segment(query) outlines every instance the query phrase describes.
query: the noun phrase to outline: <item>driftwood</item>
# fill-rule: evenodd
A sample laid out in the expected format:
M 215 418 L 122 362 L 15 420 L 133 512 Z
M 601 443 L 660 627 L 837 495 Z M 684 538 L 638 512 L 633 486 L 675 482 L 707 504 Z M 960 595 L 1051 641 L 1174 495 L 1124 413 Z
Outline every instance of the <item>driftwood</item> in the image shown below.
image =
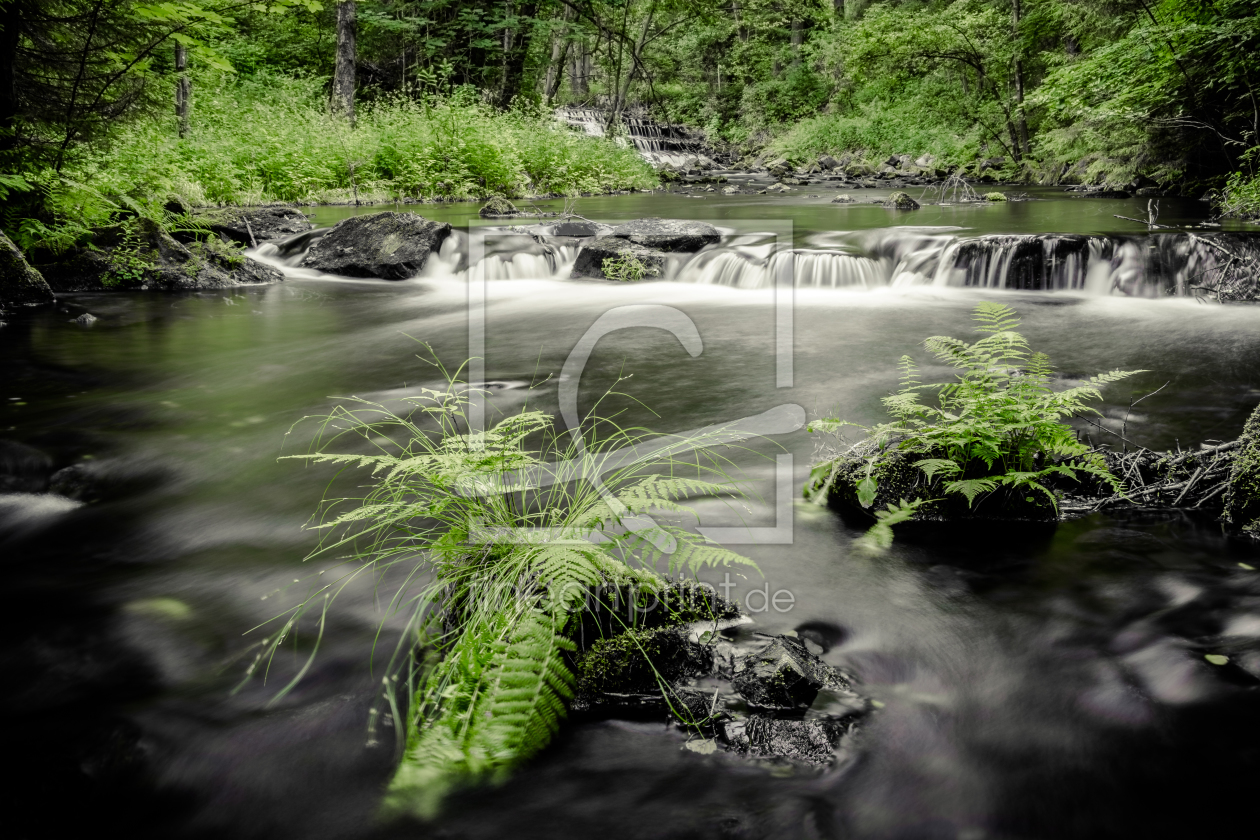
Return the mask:
M 1123 482 L 1124 490 L 1116 493 L 1109 486 L 1102 484 L 1076 495 L 1092 500 L 1089 510 L 1129 506 L 1216 510 L 1223 504 L 1223 495 L 1228 487 L 1235 454 L 1242 444 L 1240 440 L 1201 447 L 1195 451 L 1159 452 L 1142 447 L 1124 452 L 1101 450 L 1111 472 Z

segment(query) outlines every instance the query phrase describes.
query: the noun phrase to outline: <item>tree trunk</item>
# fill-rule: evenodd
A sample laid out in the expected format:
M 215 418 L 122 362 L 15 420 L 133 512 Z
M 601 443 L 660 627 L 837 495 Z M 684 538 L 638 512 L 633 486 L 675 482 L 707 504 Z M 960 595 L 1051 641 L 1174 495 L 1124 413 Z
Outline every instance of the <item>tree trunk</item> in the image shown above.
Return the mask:
M 845 10 L 845 5 L 844 0 L 833 0 L 833 10 L 835 19 L 840 20 L 844 18 Z
M 499 93 L 498 102 L 501 107 L 507 108 L 520 91 L 524 73 L 524 67 L 530 45 L 534 19 L 537 13 L 538 1 L 520 3 L 516 14 L 517 26 L 515 31 L 508 29 L 505 35 L 506 47 L 503 80 Z
M 175 68 L 178 75 L 176 83 L 175 96 L 175 112 L 177 119 L 178 136 L 183 139 L 188 134 L 190 119 L 191 80 L 187 73 L 187 48 L 181 44 L 177 44 L 175 48 Z
M 566 60 L 571 46 L 568 23 L 572 18 L 572 8 L 566 5 L 563 18 L 565 25 L 552 35 L 551 53 L 544 84 L 544 97 L 547 104 L 551 103 L 557 94 L 563 79 Z
M 803 43 L 804 37 L 804 22 L 798 18 L 791 21 L 791 30 L 790 43 L 792 54 L 792 66 L 798 66 L 800 63 L 800 49 Z
M 741 19 L 741 8 L 738 0 L 732 0 L 731 7 L 732 15 L 737 27 L 737 34 L 741 42 L 747 42 L 749 38 L 749 32 L 747 27 Z
M 0 7 L 0 91 L 0 150 L 12 150 L 16 145 L 16 117 L 18 110 L 16 79 L 17 50 L 23 22 L 22 13 L 22 3 L 17 0 L 10 0 Z
M 356 56 L 357 21 L 356 6 L 355 0 L 340 0 L 337 6 L 337 26 L 336 61 L 333 80 L 331 104 L 333 112 L 344 117 L 353 125 L 355 118 Z
M 1017 144 L 1021 154 L 1025 156 L 1030 152 L 1028 130 L 1024 106 L 1024 99 L 1025 95 L 1022 62 L 1017 48 L 1016 56 L 1014 62 L 1014 80 L 1016 107 L 1016 122 L 1018 130 L 1018 138 L 1013 138 Z M 1018 45 L 1019 33 L 1019 26 L 1021 19 L 1021 0 L 1012 0 L 1012 17 L 1013 35 Z

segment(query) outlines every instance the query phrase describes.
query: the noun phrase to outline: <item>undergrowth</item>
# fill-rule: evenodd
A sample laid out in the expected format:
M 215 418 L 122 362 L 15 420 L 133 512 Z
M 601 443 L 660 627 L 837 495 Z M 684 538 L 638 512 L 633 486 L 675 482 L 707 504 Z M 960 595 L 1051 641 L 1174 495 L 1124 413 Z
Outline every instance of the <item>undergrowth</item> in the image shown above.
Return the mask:
M 708 438 L 656 438 L 645 448 L 646 432 L 589 417 L 581 430 L 557 431 L 549 414 L 524 408 L 480 432 L 473 429 L 483 395 L 449 375 L 445 390 L 424 389 L 402 414 L 357 398 L 323 418 L 315 452 L 297 458 L 369 472 L 371 484 L 366 496 L 328 500 L 321 510 L 318 527 L 326 536 L 312 557 L 346 556 L 347 573 L 315 590 L 288 615 L 267 657 L 308 612 L 326 613 L 337 593 L 361 574 L 397 580 L 389 596 L 389 614 L 406 618 L 407 628 L 390 662 L 387 694 L 395 719 L 405 719 L 405 752 L 385 801 L 386 812 L 431 817 L 453 786 L 498 781 L 549 742 L 564 715 L 576 681 L 569 662 L 592 594 L 610 589 L 660 592 L 668 575 L 691 574 L 706 566 L 736 564 L 756 568 L 752 562 L 659 517 L 688 513 L 682 499 L 731 495 L 724 460 L 708 448 Z
M 860 504 L 870 509 L 879 491 L 875 468 L 881 458 L 896 454 L 910 457 L 922 480 L 914 498 L 905 499 L 879 519 L 882 526 L 913 516 L 904 506 L 927 503 L 938 498 L 965 500 L 967 508 L 1000 491 L 1057 510 L 1057 496 L 1050 485 L 1054 479 L 1078 480 L 1082 475 L 1092 476 L 1120 492 L 1120 482 L 1109 472 L 1102 456 L 1080 440 L 1066 419 L 1097 411 L 1086 403 L 1103 398 L 1099 388 L 1141 372 L 1116 370 L 1091 377 L 1083 384 L 1061 390 L 1052 389 L 1052 369 L 1047 355 L 1032 351 L 1026 339 L 1016 330 L 1020 323 L 1015 311 L 1004 305 L 982 301 L 973 314 L 983 338 L 972 343 L 946 336 L 929 337 L 923 344 L 941 362 L 959 371 L 953 382 L 921 384 L 917 363 L 908 355 L 900 357 L 901 388 L 881 401 L 894 420 L 865 429 L 876 448 L 856 489 Z M 820 503 L 826 500 L 844 456 L 818 464 L 812 472 L 806 493 Z M 851 424 L 835 417 L 812 422 L 810 431 L 834 433 Z M 922 396 L 934 394 L 933 402 L 923 401 Z

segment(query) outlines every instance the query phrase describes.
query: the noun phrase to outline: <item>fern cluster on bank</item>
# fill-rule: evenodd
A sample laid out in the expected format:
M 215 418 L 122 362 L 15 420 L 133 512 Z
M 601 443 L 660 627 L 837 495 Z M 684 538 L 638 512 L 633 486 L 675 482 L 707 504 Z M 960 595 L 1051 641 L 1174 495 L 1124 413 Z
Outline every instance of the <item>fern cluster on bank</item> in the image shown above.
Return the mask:
M 1057 496 L 1051 486 L 1056 479 L 1076 480 L 1090 475 L 1120 491 L 1119 480 L 1109 472 L 1102 456 L 1080 440 L 1065 420 L 1087 413 L 1098 413 L 1087 402 L 1102 399 L 1100 388 L 1141 372 L 1116 370 L 1091 377 L 1083 384 L 1056 391 L 1051 387 L 1052 371 L 1047 355 L 1032 351 L 1025 337 L 1015 331 L 1020 322 L 1014 311 L 1005 305 L 983 302 L 976 307 L 977 330 L 988 335 L 973 343 L 946 336 L 929 337 L 923 344 L 942 362 L 959 371 L 953 382 L 923 384 L 915 361 L 908 355 L 900 358 L 901 388 L 881 401 L 895 420 L 867 428 L 870 442 L 865 475 L 856 485 L 860 505 L 870 509 L 879 491 L 877 469 L 880 459 L 895 455 L 909 458 L 922 479 L 913 496 L 878 519 L 883 526 L 910 518 L 915 513 L 904 506 L 952 498 L 964 500 L 968 508 L 994 495 L 1022 497 L 1024 504 L 1057 510 Z M 815 466 L 806 494 L 825 501 L 847 455 Z M 835 432 L 851 423 L 826 417 L 811 424 L 812 431 Z M 935 405 L 920 399 L 927 392 L 935 392 Z M 882 529 L 877 541 L 885 541 Z
M 325 417 L 317 452 L 296 458 L 371 471 L 373 484 L 366 496 L 329 501 L 317 526 L 328 534 L 316 554 L 350 553 L 348 574 L 314 592 L 291 615 L 276 644 L 311 606 L 323 603 L 359 574 L 401 574 L 388 609 L 407 618 L 407 631 L 392 659 L 394 718 L 406 703 L 405 754 L 385 800 L 388 812 L 432 816 L 452 786 L 500 779 L 551 740 L 575 685 L 569 661 L 585 610 L 607 589 L 658 592 L 669 574 L 690 573 L 710 565 L 753 565 L 750 560 L 651 515 L 688 513 L 683 498 L 730 495 L 721 457 L 705 452 L 706 438 L 663 439 L 635 454 L 646 433 L 599 420 L 573 433 L 556 431 L 546 413 L 524 409 L 479 432 L 471 421 L 482 395 L 452 379 L 446 390 L 424 390 L 402 415 L 363 400 L 352 400 Z M 369 449 L 340 455 L 326 451 L 349 438 L 359 438 Z

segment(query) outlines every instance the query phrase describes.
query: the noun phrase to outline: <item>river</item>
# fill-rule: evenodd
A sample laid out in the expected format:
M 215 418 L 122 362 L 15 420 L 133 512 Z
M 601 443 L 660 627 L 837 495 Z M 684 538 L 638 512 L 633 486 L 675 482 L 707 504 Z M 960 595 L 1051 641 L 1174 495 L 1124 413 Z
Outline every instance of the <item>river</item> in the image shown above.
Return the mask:
M 386 645 L 397 631 L 366 580 L 347 589 L 330 615 L 314 665 L 290 695 L 268 704 L 314 643 L 308 632 L 274 662 L 269 680 L 241 681 L 270 619 L 291 605 L 328 561 L 302 562 L 315 540 L 305 528 L 324 493 L 365 481 L 278 457 L 308 450 L 316 417 L 350 396 L 393 401 L 440 383 L 425 346 L 451 366 L 482 355 L 492 414 L 529 406 L 556 412 L 561 370 L 570 351 L 602 314 L 622 305 L 669 307 L 691 319 L 703 343 L 694 356 L 663 329 L 623 329 L 601 339 L 583 372 L 580 407 L 617 385 L 601 409 L 664 434 L 735 420 L 789 404 L 868 425 L 881 420 L 880 398 L 896 387 L 900 355 L 917 355 L 928 379 L 944 375 L 920 347 L 927 335 L 971 336 L 970 310 L 982 299 L 1015 306 L 1030 340 L 1068 379 L 1115 368 L 1147 371 L 1108 389 L 1099 424 L 1154 449 L 1233 439 L 1260 398 L 1260 309 L 1156 295 L 1157 277 L 1115 284 L 1119 250 L 1050 273 L 1031 291 L 1003 287 L 1008 266 L 958 273 L 943 255 L 974 236 L 1063 234 L 1141 244 L 1144 228 L 1113 215 L 1144 216 L 1145 200 L 1084 199 L 1031 190 L 1039 200 L 894 211 L 800 197 L 636 195 L 581 199 L 576 212 L 604 222 L 650 216 L 707 220 L 745 236 L 650 282 L 620 285 L 567 279 L 566 253 L 488 231 L 483 308 L 471 337 L 463 233 L 414 280 L 340 280 L 290 268 L 284 284 L 219 292 L 77 294 L 0 330 L 6 375 L 0 408 L 2 436 L 47 454 L 57 468 L 88 461 L 104 480 L 101 500 L 80 505 L 47 495 L 0 495 L 4 567 L 5 754 L 20 778 L 10 783 L 12 837 L 68 836 L 114 823 L 138 837 L 329 838 L 428 836 L 427 828 L 376 825 L 373 813 L 395 757 L 389 736 L 371 744 L 366 727 L 381 684 L 370 654 L 382 618 Z M 857 532 L 797 497 L 776 509 L 775 457 L 789 454 L 793 496 L 805 480 L 819 440 L 802 429 L 768 436 L 731 455 L 751 488 L 744 522 L 788 537 L 730 545 L 757 561 L 766 579 L 735 578 L 735 597 L 759 588 L 792 593 L 790 609 L 754 613 L 756 630 L 779 634 L 813 621 L 832 626 L 839 641 L 824 657 L 858 676 L 862 692 L 880 703 L 848 755 L 827 773 L 768 771 L 680 750 L 681 737 L 653 723 L 613 721 L 568 727 L 554 745 L 507 785 L 458 796 L 434 828 L 439 837 L 626 837 L 1045 838 L 1202 836 L 1231 820 L 1247 821 L 1260 771 L 1260 679 L 1260 548 L 1226 535 L 1211 519 L 1178 511 L 1091 515 L 1025 540 L 982 532 L 939 545 L 898 541 L 879 558 L 852 549 Z M 472 204 L 402 207 L 487 234 Z M 794 288 L 775 287 L 770 230 L 796 250 Z M 1195 224 L 1207 206 L 1165 199 L 1161 222 Z M 1244 650 L 1223 667 L 1204 660 L 1222 634 Z M 705 526 L 741 525 L 719 502 L 697 506 Z M 316 225 L 386 208 L 316 208 Z M 101 319 L 87 328 L 70 320 L 85 310 Z

